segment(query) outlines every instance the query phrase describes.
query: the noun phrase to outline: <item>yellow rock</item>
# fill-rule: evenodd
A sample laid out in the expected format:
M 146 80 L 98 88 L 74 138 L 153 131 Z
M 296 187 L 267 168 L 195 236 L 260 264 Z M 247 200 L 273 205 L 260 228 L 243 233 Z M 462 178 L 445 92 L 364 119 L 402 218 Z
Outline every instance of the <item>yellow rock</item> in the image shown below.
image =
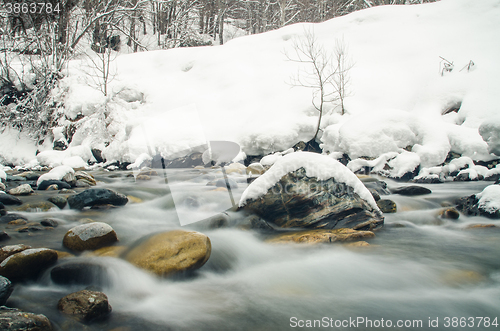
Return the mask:
M 147 239 L 132 249 L 125 255 L 125 259 L 138 267 L 152 272 L 160 276 L 165 276 L 174 274 L 179 272 L 197 269 L 204 265 L 210 256 L 211 250 L 211 246 L 210 239 L 205 235 L 196 231 L 175 230 L 157 234 Z
M 485 276 L 475 271 L 471 270 L 449 270 L 443 275 L 442 280 L 445 284 L 452 286 L 475 284 L 479 283 L 485 280 Z
M 356 242 L 355 242 L 344 244 L 345 247 L 353 248 L 366 247 L 371 246 L 368 242 L 364 241 L 358 241 Z
M 59 259 L 61 259 L 74 257 L 76 256 L 68 252 L 62 251 L 60 251 L 56 250 L 56 251 L 58 258 Z
M 335 229 L 331 230 L 321 229 L 309 230 L 294 232 L 284 233 L 267 240 L 267 242 L 274 243 L 288 243 L 292 242 L 299 243 L 315 244 L 322 243 L 340 242 L 356 240 L 364 238 L 371 238 L 376 235 L 370 231 L 357 231 L 352 229 L 342 228 L 340 229 Z
M 91 256 L 108 257 L 117 257 L 127 248 L 124 246 L 106 246 L 108 247 L 103 247 L 94 251 L 88 252 L 87 254 Z
M 470 229 L 485 228 L 499 228 L 496 225 L 492 224 L 471 224 L 466 227 L 466 229 Z

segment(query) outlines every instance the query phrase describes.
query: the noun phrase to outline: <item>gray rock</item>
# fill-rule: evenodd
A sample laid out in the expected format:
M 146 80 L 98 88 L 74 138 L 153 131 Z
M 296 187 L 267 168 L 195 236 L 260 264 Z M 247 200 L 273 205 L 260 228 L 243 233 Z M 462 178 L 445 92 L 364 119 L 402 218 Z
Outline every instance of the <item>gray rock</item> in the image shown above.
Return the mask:
M 60 299 L 57 308 L 63 313 L 71 316 L 83 322 L 89 322 L 93 320 L 102 318 L 108 315 L 112 309 L 109 304 L 107 296 L 102 292 L 86 290 L 76 292 L 72 293 Z
M 40 222 L 40 224 L 43 226 L 50 227 L 54 227 L 54 228 L 58 226 L 58 222 L 56 220 L 52 219 L 45 219 Z
M 89 189 L 82 192 L 78 194 L 68 197 L 68 204 L 71 209 L 78 209 L 80 210 L 87 206 L 101 205 L 112 204 L 110 205 L 120 206 L 124 205 L 128 202 L 128 198 L 124 195 L 105 188 L 99 188 L 97 189 Z
M 471 216 L 484 216 L 490 218 L 496 219 L 500 219 L 500 211 L 490 212 L 484 209 L 479 206 L 479 199 L 474 194 L 470 196 L 461 198 L 456 201 L 458 210 L 466 215 Z
M 432 191 L 431 190 L 421 186 L 414 185 L 410 185 L 410 186 L 399 187 L 392 190 L 392 193 L 402 195 L 408 196 L 423 195 L 432 193 Z
M 5 205 L 21 205 L 23 202 L 18 198 L 9 194 L 4 193 L 0 193 L 0 203 L 4 204 Z
M 89 261 L 73 261 L 69 261 L 56 266 L 51 270 L 50 275 L 53 282 L 60 285 L 96 285 L 101 286 L 107 284 L 106 273 L 106 268 L 97 263 Z
M 395 213 L 397 210 L 397 206 L 395 202 L 391 200 L 387 199 L 382 199 L 378 201 L 377 200 L 377 204 L 380 209 L 383 213 Z
M 53 329 L 51 324 L 47 317 L 41 314 L 36 314 L 25 312 L 21 310 L 13 308 L 8 308 L 3 305 L 0 309 L 0 329 L 4 331 L 52 331 Z
M 96 186 L 96 182 L 93 176 L 83 171 L 78 171 L 74 173 L 77 180 L 82 180 L 92 186 Z
M 55 180 L 43 180 L 37 188 L 39 190 L 46 190 L 49 186 L 54 185 L 54 184 L 58 186 L 58 189 L 71 189 L 71 185 L 63 181 Z
M 70 172 L 68 172 L 63 176 L 62 181 L 68 183 L 71 187 L 75 186 L 77 179 L 74 173 Z
M 0 276 L 0 306 L 1 306 L 5 305 L 7 300 L 11 294 L 13 290 L 13 287 L 11 281 L 7 278 Z
M 3 224 L 8 223 L 12 221 L 20 219 L 28 221 L 26 220 L 29 220 L 25 217 L 19 214 L 13 213 L 8 213 L 8 214 L 1 217 L 0 218 L 0 224 Z
M 10 237 L 10 236 L 4 231 L 0 231 L 0 242 L 5 241 L 11 238 Z
M 220 187 L 227 188 L 227 185 L 225 179 L 222 178 L 222 179 L 217 180 L 215 184 L 216 187 Z M 238 184 L 233 180 L 234 179 L 228 178 L 228 183 L 230 188 L 232 189 L 236 189 L 238 188 Z
M 247 201 L 244 209 L 256 214 L 268 222 L 284 228 L 296 227 L 300 228 L 319 229 L 351 228 L 358 230 L 371 230 L 383 226 L 383 215 L 378 209 L 374 209 L 369 203 L 359 197 L 352 188 L 343 183 L 336 182 L 334 178 L 322 181 L 307 176 L 303 167 L 284 176 L 264 195 L 257 199 Z
M 4 185 L 1 181 L 0 183 L 0 191 L 4 191 L 5 193 L 6 188 L 5 183 Z
M 67 202 L 67 198 L 66 198 L 63 196 L 53 196 L 49 198 L 48 201 L 52 203 L 61 209 L 62 209 L 66 206 Z

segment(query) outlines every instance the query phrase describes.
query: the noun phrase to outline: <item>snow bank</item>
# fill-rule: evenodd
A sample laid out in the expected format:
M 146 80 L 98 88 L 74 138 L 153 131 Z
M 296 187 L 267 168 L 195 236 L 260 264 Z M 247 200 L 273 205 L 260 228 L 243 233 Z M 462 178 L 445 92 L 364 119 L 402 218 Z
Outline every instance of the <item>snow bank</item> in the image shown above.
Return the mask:
M 495 118 L 489 119 L 484 121 L 479 128 L 479 132 L 483 139 L 483 140 L 487 142 L 488 146 L 488 151 L 496 155 L 500 156 L 500 116 Z
M 487 212 L 492 214 L 499 210 L 500 210 L 500 185 L 490 185 L 485 188 L 482 192 L 476 195 L 477 198 L 479 198 L 478 207 L 485 210 Z
M 70 173 L 74 174 L 75 173 L 74 169 L 70 167 L 65 165 L 61 165 L 52 169 L 52 170 L 47 173 L 40 176 L 37 181 L 37 186 L 41 184 L 43 181 L 48 180 L 61 180 L 66 174 Z
M 247 200 L 255 199 L 263 195 L 278 182 L 284 176 L 289 173 L 304 167 L 307 177 L 314 177 L 320 180 L 326 180 L 333 177 L 337 182 L 346 184 L 353 188 L 355 192 L 364 200 L 368 202 L 376 211 L 378 207 L 370 192 L 357 177 L 354 173 L 337 161 L 329 157 L 315 153 L 307 152 L 295 152 L 283 156 L 277 159 L 270 169 L 251 183 L 243 193 L 239 203 L 240 207 L 245 205 Z
M 72 167 L 78 168 L 86 166 L 88 161 L 95 161 L 90 148 L 84 145 L 79 146 L 71 147 L 63 151 L 49 150 L 41 152 L 36 156 L 37 161 L 42 165 L 52 167 L 56 167 L 65 164 Z

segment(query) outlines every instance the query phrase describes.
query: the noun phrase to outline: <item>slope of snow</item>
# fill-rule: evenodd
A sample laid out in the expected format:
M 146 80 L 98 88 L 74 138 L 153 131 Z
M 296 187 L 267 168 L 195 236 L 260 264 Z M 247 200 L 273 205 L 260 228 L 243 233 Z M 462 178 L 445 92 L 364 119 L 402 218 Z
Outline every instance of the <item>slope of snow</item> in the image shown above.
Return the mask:
M 101 149 L 108 161 L 118 160 L 132 162 L 145 153 L 151 156 L 159 152 L 166 157 L 193 150 L 211 140 L 227 140 L 237 142 L 248 156 L 285 150 L 301 140 L 307 141 L 313 137 L 318 114 L 311 103 L 313 90 L 290 85 L 291 77 L 307 65 L 286 60 L 286 54 L 293 52 L 294 39 L 303 38 L 305 30 L 313 29 L 319 44 L 331 51 L 339 39 L 344 39 L 352 64 L 345 116 L 329 115 L 324 117 L 322 142 L 324 150 L 334 153 L 348 153 L 352 159 L 362 156 L 376 157 L 391 152 L 402 154 L 405 148 L 410 151 L 393 162 L 396 175 L 418 163 L 427 168 L 441 164 L 451 150 L 476 160 L 492 158 L 487 144 L 478 133 L 478 127 L 499 111 L 498 92 L 500 88 L 500 43 L 495 42 L 500 34 L 500 4 L 498 0 L 443 0 L 435 3 L 410 6 L 381 6 L 357 12 L 319 24 L 296 24 L 271 32 L 234 39 L 221 46 L 171 49 L 118 56 L 112 63 L 112 80 L 109 85 L 109 95 L 105 97 L 89 85 L 85 74 L 83 58 L 71 63 L 64 83 L 68 89 L 65 112 L 69 119 L 81 113 L 87 117 L 80 121 L 70 147 L 82 145 Z M 441 57 L 454 62 L 455 70 L 441 74 Z M 442 116 L 444 111 L 456 104 L 461 104 L 458 114 L 453 113 Z M 335 111 L 335 105 L 326 105 L 326 109 Z M 474 64 L 469 70 L 465 67 L 473 60 Z M 190 115 L 182 115 L 187 108 Z
M 334 178 L 336 182 L 346 184 L 353 188 L 355 192 L 364 200 L 368 202 L 375 210 L 379 209 L 372 195 L 354 173 L 337 161 L 327 156 L 309 152 L 295 152 L 279 157 L 274 163 L 269 170 L 252 182 L 242 194 L 239 204 L 240 207 L 245 205 L 248 200 L 257 198 L 265 194 L 284 176 L 289 173 L 304 167 L 307 177 L 314 177 L 320 180 L 327 180 L 330 178 Z

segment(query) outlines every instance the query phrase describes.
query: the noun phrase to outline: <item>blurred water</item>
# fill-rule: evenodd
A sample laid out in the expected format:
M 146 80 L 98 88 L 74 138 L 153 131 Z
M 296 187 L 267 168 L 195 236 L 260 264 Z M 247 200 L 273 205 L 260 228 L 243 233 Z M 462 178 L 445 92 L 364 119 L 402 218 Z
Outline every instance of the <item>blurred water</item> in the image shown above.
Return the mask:
M 429 330 L 429 319 L 439 318 L 440 329 L 461 329 L 444 327 L 445 317 L 498 317 L 500 304 L 500 242 L 498 229 L 464 229 L 470 224 L 495 222 L 486 218 L 460 216 L 459 220 L 445 220 L 438 217 L 439 210 L 455 198 L 480 192 L 488 182 L 425 185 L 433 191 L 432 195 L 418 197 L 384 196 L 397 202 L 399 213 L 386 215 L 386 225 L 370 242 L 371 246 L 363 249 L 349 249 L 339 244 L 321 245 L 315 247 L 296 245 L 274 245 L 266 243 L 258 233 L 236 229 L 210 229 L 196 222 L 185 228 L 200 230 L 211 238 L 212 257 L 193 277 L 182 279 L 159 279 L 117 258 L 77 257 L 97 262 L 106 268 L 105 281 L 100 283 L 102 291 L 108 295 L 113 311 L 110 319 L 85 326 L 86 330 L 110 330 L 121 326 L 129 330 L 277 330 L 301 329 L 291 327 L 291 318 L 298 320 L 343 320 L 361 317 L 374 320 L 422 320 L 422 327 L 391 327 L 396 330 Z M 33 238 L 37 245 L 60 249 L 63 233 L 83 217 L 109 223 L 118 233 L 121 245 L 127 245 L 146 234 L 180 228 L 172 197 L 162 178 L 148 182 L 138 182 L 126 177 L 109 178 L 109 173 L 97 174 L 107 181 L 106 186 L 143 199 L 143 203 L 131 204 L 105 212 L 85 211 L 83 215 L 67 210 L 49 213 L 61 220 L 61 229 L 51 234 Z M 48 272 L 35 284 L 18 285 L 9 302 L 27 310 L 46 314 L 57 328 L 67 330 L 84 329 L 82 325 L 71 323 L 56 310 L 57 300 L 68 293 L 82 289 L 77 286 L 63 286 L 52 284 Z M 214 187 L 206 186 L 208 176 L 186 187 L 185 195 L 194 196 L 200 204 L 195 211 L 201 217 L 210 215 L 220 207 L 218 200 L 226 199 L 223 192 L 213 192 Z M 354 330 L 377 330 L 361 323 Z M 179 171 L 180 178 L 192 178 L 189 174 Z M 475 325 L 472 330 L 491 329 Z M 399 186 L 396 182 L 388 181 L 389 186 Z

